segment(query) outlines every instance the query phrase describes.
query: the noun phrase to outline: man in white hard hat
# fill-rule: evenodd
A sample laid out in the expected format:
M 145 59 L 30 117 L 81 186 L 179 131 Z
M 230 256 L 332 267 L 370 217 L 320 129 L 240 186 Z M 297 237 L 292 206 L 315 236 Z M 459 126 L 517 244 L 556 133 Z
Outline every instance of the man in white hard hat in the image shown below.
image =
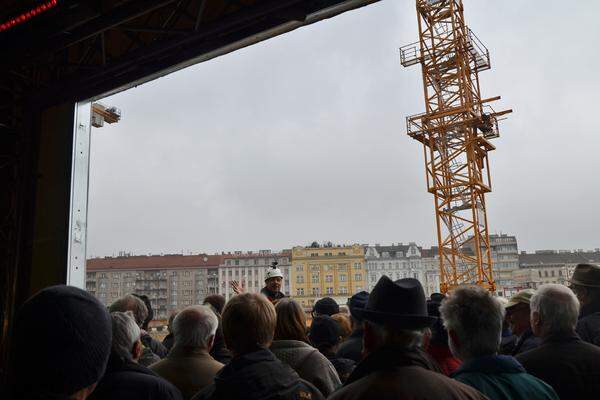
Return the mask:
M 281 292 L 281 288 L 283 279 L 283 275 L 281 270 L 277 266 L 278 262 L 273 262 L 271 266 L 267 271 L 265 275 L 265 287 L 261 290 L 261 294 L 267 297 L 271 302 L 275 302 L 286 296 Z
M 283 274 L 281 270 L 277 266 L 278 262 L 273 262 L 270 268 L 266 271 L 265 278 L 265 287 L 261 290 L 261 294 L 268 298 L 272 303 L 276 302 L 286 296 L 281 292 L 281 288 L 283 279 Z M 236 294 L 240 294 L 244 292 L 244 288 L 236 281 L 231 282 L 231 286 L 233 290 Z

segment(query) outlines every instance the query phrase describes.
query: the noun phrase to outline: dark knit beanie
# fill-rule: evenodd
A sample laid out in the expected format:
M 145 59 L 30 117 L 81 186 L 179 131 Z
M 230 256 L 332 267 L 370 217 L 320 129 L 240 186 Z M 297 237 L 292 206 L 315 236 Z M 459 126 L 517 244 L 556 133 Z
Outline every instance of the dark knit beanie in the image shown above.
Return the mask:
M 362 291 L 355 294 L 350 298 L 348 300 L 347 304 L 349 308 L 351 316 L 356 320 L 360 321 L 361 319 L 356 315 L 355 310 L 361 310 L 365 308 L 369 297 L 369 293 L 365 291 Z
M 331 316 L 331 315 L 339 313 L 339 306 L 333 298 L 329 297 L 324 297 L 316 302 L 313 308 L 313 312 L 322 315 L 326 315 Z
M 104 374 L 111 348 L 112 334 L 110 315 L 104 306 L 94 297 L 85 291 L 75 287 L 60 285 L 46 288 L 27 300 L 17 314 L 13 335 L 14 344 L 12 357 L 15 375 L 15 390 L 23 397 L 43 396 L 50 397 L 70 395 L 99 381 Z
M 312 345 L 318 348 L 322 346 L 335 346 L 339 341 L 341 336 L 339 323 L 329 316 L 327 315 L 322 315 L 314 318 L 311 325 L 308 336 Z

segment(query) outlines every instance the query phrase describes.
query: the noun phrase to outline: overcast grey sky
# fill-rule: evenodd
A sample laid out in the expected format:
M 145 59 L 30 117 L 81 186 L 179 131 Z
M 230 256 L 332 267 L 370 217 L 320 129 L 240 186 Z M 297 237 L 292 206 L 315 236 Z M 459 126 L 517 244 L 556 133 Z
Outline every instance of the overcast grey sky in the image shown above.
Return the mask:
M 414 241 L 423 246 L 436 245 L 433 200 L 425 187 L 422 145 L 405 135 L 405 116 L 425 111 L 419 65 L 404 69 L 399 62 L 398 47 L 418 39 L 414 1 L 384 1 L 292 32 L 181 71 L 103 100 L 122 109 L 122 122 L 93 131 L 88 222 L 88 256 L 112 255 L 121 250 L 143 253 L 279 249 L 328 239 L 336 243 L 385 243 Z M 503 96 L 495 109 L 514 108 L 514 113 L 501 125 L 501 137 L 494 142 L 498 150 L 490 154 L 493 189 L 487 200 L 490 232 L 516 234 L 521 250 L 593 248 L 600 247 L 598 202 L 600 198 L 600 133 L 597 125 L 600 53 L 598 49 L 600 3 L 589 0 L 570 7 L 563 1 L 514 2 L 464 0 L 466 22 L 491 51 L 492 70 L 481 73 L 482 97 Z

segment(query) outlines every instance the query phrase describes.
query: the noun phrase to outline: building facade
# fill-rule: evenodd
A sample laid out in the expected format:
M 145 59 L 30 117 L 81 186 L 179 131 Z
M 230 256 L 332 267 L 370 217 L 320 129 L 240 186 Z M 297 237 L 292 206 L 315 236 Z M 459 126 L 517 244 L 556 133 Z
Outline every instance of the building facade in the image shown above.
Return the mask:
M 593 251 L 588 251 L 578 250 L 574 251 L 562 250 L 539 250 L 532 253 L 522 252 L 519 256 L 519 270 L 513 272 L 513 277 L 515 284 L 518 288 L 531 288 L 536 289 L 541 285 L 551 283 L 568 285 L 574 269 L 577 264 L 582 263 L 600 263 L 600 248 Z
M 437 246 L 434 246 L 428 249 L 421 249 L 421 266 L 423 273 L 423 279 L 421 282 L 427 296 L 429 296 L 433 293 L 440 293 L 440 273 L 439 252 Z
M 368 276 L 367 285 L 367 290 L 371 291 L 379 279 L 384 275 L 393 280 L 404 278 L 413 278 L 417 279 L 423 284 L 425 278 L 421 260 L 421 250 L 413 241 L 406 245 L 401 243 L 388 246 L 382 246 L 378 244 L 366 248 L 365 256 L 366 266 Z
M 276 261 L 284 276 L 281 290 L 285 295 L 290 295 L 290 273 L 291 251 L 287 249 L 277 253 L 272 253 L 271 250 L 260 250 L 257 252 L 245 252 L 237 251 L 232 253 L 224 254 L 222 261 L 218 268 L 218 281 L 219 289 L 218 293 L 222 295 L 228 300 L 234 295 L 231 284 L 234 280 L 241 284 L 246 292 L 259 293 L 265 284 L 265 275 L 272 262 Z
M 293 247 L 292 252 L 291 285 L 291 294 L 303 307 L 312 307 L 317 299 L 327 296 L 333 298 L 340 304 L 345 304 L 348 298 L 356 293 L 367 289 L 367 278 L 366 274 L 364 246 L 358 244 L 335 246 L 331 244 L 319 245 L 315 243 L 307 247 Z
M 407 244 L 400 243 L 389 246 L 382 246 L 378 244 L 367 247 L 365 257 L 368 276 L 367 288 L 370 292 L 382 275 L 385 275 L 394 280 L 405 278 L 414 278 L 420 281 L 427 296 L 440 291 L 439 256 L 436 246 L 425 250 L 412 241 Z
M 496 284 L 497 295 L 505 297 L 511 297 L 515 292 L 516 284 L 513 278 L 513 272 L 519 270 L 519 253 L 517 240 L 515 236 L 503 234 L 490 234 L 490 246 L 492 254 L 493 270 L 494 277 Z
M 209 282 L 211 278 L 210 271 L 217 271 L 223 257 L 219 255 L 165 255 L 109 257 L 88 259 L 86 265 L 86 289 L 103 303 L 108 306 L 120 297 L 132 293 L 149 296 L 156 319 L 167 319 L 171 310 L 179 309 L 194 304 L 201 304 L 204 298 L 211 293 Z

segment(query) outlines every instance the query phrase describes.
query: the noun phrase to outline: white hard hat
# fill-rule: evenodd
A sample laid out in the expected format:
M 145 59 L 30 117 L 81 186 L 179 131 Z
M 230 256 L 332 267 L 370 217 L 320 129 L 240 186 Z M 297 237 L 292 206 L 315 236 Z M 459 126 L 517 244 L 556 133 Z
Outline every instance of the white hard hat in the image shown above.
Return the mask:
M 265 275 L 265 281 L 266 281 L 271 278 L 278 277 L 279 277 L 283 278 L 283 274 L 281 270 L 277 267 L 277 262 L 273 262 L 271 266 L 267 271 Z

